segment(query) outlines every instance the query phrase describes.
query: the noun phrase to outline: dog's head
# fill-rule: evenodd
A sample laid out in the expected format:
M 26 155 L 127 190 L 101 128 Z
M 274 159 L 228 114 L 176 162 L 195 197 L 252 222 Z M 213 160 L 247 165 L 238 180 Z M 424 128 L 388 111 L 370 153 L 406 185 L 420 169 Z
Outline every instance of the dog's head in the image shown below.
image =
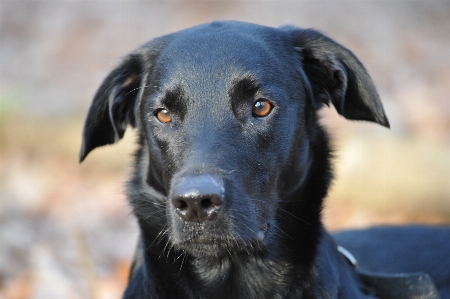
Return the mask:
M 153 40 L 130 54 L 108 75 L 95 96 L 85 123 L 80 161 L 96 147 L 117 142 L 123 135 L 128 125 L 137 128 L 140 139 L 136 170 L 128 190 L 135 213 L 143 226 L 158 226 L 158 230 L 166 230 L 173 245 L 195 255 L 218 255 L 233 251 L 264 250 L 272 239 L 284 237 L 281 223 L 286 218 L 302 218 L 297 205 L 290 206 L 282 203 L 306 202 L 310 199 L 304 190 L 306 184 L 329 180 L 329 173 L 311 172 L 320 158 L 314 150 L 316 144 L 324 141 L 317 123 L 316 111 L 324 105 L 332 103 L 340 114 L 349 119 L 373 121 L 388 127 L 388 122 L 372 81 L 362 65 L 351 52 L 318 32 L 288 27 L 277 29 L 237 22 L 216 22 L 182 31 Z M 307 209 L 308 205 L 304 203 L 300 208 Z M 323 186 L 317 183 L 317 188 L 327 188 Z

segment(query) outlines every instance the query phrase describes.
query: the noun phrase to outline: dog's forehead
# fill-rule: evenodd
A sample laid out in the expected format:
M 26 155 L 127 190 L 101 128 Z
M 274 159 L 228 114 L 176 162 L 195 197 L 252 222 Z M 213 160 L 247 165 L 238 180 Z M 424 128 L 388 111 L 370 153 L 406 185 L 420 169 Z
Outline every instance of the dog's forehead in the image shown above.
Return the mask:
M 160 54 L 156 67 L 162 79 L 168 81 L 182 83 L 187 85 L 195 83 L 197 87 L 202 81 L 206 84 L 229 85 L 231 81 L 236 81 L 242 78 L 250 78 L 260 81 L 268 81 L 272 82 L 279 77 L 284 66 L 280 58 L 280 48 L 284 47 L 282 33 L 276 29 L 252 24 L 232 22 L 216 22 L 206 25 L 195 27 L 173 34 L 170 41 Z

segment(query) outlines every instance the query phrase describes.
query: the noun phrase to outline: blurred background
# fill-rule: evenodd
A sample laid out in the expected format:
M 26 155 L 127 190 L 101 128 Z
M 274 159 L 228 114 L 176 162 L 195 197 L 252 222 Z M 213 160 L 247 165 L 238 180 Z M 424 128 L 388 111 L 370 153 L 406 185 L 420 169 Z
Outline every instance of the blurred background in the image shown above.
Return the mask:
M 370 123 L 344 121 L 331 107 L 322 110 L 324 124 L 332 134 L 335 151 L 336 179 L 327 199 L 324 216 L 327 227 L 332 230 L 373 225 L 415 223 L 450 224 L 450 1 L 444 1 L 211 1 L 177 1 L 165 2 L 143 1 L 44 1 L 0 0 L 0 295 L 1 299 L 120 298 L 127 280 L 129 264 L 137 240 L 137 228 L 123 193 L 123 184 L 129 173 L 130 154 L 134 151 L 133 132 L 128 130 L 124 140 L 117 145 L 96 149 L 81 166 L 77 163 L 84 117 L 97 87 L 122 55 L 152 38 L 191 26 L 217 19 L 241 20 L 271 26 L 294 25 L 319 29 L 353 51 L 365 65 L 375 81 L 391 123 L 391 131 Z

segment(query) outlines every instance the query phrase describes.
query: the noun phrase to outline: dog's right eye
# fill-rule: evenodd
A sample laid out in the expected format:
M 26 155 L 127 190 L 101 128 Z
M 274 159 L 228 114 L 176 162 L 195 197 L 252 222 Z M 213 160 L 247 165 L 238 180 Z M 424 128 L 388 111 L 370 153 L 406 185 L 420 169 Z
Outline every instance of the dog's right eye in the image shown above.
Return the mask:
M 164 109 L 160 109 L 156 111 L 155 115 L 158 120 L 162 123 L 168 123 L 172 121 L 171 115 L 170 114 L 168 110 Z

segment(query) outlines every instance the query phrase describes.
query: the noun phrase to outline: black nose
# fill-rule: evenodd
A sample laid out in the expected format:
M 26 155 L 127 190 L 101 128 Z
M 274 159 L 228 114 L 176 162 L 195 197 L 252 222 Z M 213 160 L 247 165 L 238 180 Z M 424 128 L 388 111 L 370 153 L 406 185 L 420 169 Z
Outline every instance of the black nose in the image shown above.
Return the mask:
M 224 189 L 224 185 L 222 180 L 216 177 L 209 175 L 201 175 L 197 176 L 190 176 L 182 178 L 173 182 L 170 195 L 171 202 L 176 212 L 184 221 L 193 222 L 201 222 L 213 219 L 221 208 L 223 203 Z

